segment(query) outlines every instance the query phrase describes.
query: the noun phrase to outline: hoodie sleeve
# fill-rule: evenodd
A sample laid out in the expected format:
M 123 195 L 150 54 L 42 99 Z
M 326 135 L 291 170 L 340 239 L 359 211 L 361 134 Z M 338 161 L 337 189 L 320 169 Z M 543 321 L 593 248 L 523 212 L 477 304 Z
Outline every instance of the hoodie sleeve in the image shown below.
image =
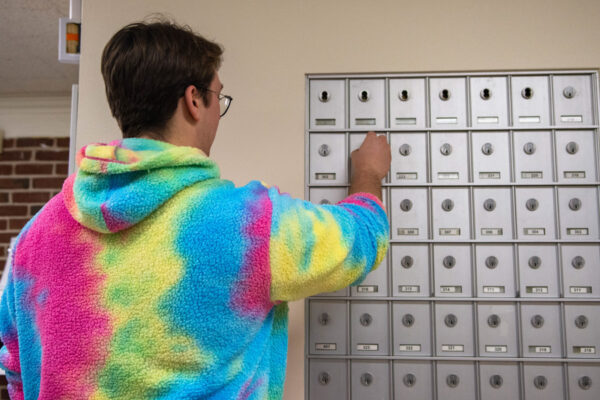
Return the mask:
M 269 195 L 272 205 L 272 214 L 270 243 L 271 289 L 271 301 L 292 301 L 324 292 L 329 292 L 360 283 L 372 269 L 376 268 L 383 259 L 389 246 L 389 223 L 382 204 L 375 196 L 367 193 L 356 193 L 346 198 L 335 205 L 316 205 L 281 193 L 275 188 L 270 188 Z

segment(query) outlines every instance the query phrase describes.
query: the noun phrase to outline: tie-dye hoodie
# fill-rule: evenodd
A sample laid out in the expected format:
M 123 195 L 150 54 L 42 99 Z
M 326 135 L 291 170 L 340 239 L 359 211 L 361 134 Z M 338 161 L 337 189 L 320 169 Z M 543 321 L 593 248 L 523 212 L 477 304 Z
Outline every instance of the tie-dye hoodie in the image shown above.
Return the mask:
M 358 283 L 382 260 L 388 245 L 388 222 L 380 201 L 370 194 L 355 194 L 334 205 L 317 206 L 282 193 L 257 181 L 236 189 L 232 182 L 220 179 L 217 165 L 198 149 L 145 139 L 129 139 L 84 147 L 76 156 L 80 171 L 66 180 L 62 189 L 22 230 L 10 256 L 12 266 L 0 307 L 1 366 L 6 370 L 12 399 L 281 399 L 283 391 L 287 346 L 287 302 Z

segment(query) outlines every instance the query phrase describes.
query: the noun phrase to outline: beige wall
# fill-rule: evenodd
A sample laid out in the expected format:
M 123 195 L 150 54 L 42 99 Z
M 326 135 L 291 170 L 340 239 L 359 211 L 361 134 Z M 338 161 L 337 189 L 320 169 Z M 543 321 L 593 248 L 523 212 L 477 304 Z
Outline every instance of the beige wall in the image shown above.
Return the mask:
M 14 96 L 0 96 L 0 129 L 4 134 L 4 138 L 27 137 L 41 136 L 46 137 L 68 137 L 70 134 L 70 122 L 71 96 L 69 92 L 66 94 L 57 94 L 51 95 L 47 94 Z
M 99 69 L 100 56 L 103 46 L 119 27 L 155 12 L 165 12 L 180 22 L 189 24 L 200 33 L 223 44 L 225 48 L 225 61 L 220 73 L 226 93 L 234 97 L 232 108 L 223 120 L 211 156 L 221 165 L 222 175 L 240 185 L 254 179 L 262 179 L 298 197 L 303 196 L 305 93 L 305 73 L 440 71 L 570 68 L 597 68 L 600 64 L 600 7 L 599 0 L 377 0 L 239 0 L 217 1 L 149 0 L 124 1 L 120 0 L 84 1 L 78 134 L 77 147 L 90 142 L 105 141 L 119 137 L 119 131 L 108 110 Z M 303 302 L 291 304 L 290 323 L 289 359 L 285 399 L 303 399 Z

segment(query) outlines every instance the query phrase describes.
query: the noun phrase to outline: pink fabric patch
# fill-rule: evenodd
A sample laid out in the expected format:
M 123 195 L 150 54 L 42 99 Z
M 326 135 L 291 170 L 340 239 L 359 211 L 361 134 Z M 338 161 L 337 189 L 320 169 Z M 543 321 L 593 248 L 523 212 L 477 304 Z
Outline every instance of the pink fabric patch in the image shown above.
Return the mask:
M 101 206 L 101 211 L 106 225 L 108 230 L 112 232 L 117 232 L 125 229 L 130 227 L 131 223 L 127 221 L 121 220 L 111 215 L 109 210 L 106 207 L 104 202 Z

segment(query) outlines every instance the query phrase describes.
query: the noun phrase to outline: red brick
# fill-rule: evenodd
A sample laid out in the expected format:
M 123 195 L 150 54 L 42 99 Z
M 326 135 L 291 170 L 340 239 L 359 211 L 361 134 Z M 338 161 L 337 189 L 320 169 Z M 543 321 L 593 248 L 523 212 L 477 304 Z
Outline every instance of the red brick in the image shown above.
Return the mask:
M 0 180 L 0 189 L 25 189 L 29 188 L 29 179 L 18 178 L 3 178 L 1 179 Z
M 33 186 L 34 188 L 57 189 L 61 189 L 64 181 L 66 179 L 62 178 L 36 178 L 34 179 L 33 180 Z
M 0 246 L 0 257 L 6 257 L 6 248 L 4 246 Z
M 68 174 L 68 164 L 66 163 L 64 164 L 56 164 L 55 167 L 55 173 L 60 175 L 67 176 Z
M 62 138 L 58 138 L 56 139 L 56 143 L 57 147 L 60 147 L 69 148 L 70 144 L 70 138 L 68 137 L 64 137 Z
M 0 203 L 7 203 L 8 201 L 9 196 L 8 193 L 4 192 L 2 193 L 0 193 Z
M 31 158 L 32 151 L 3 151 L 0 155 L 0 161 L 29 161 Z
M 0 165 L 0 175 L 11 175 L 13 170 L 13 166 L 11 165 Z
M 0 206 L 0 216 L 23 216 L 27 215 L 27 207 L 25 206 L 7 205 L 2 205 L 4 206 Z
M 29 220 L 29 218 L 22 218 L 18 219 L 10 219 L 9 224 L 9 229 L 14 230 L 14 229 L 19 230 L 21 230 Z
M 36 147 L 53 146 L 54 144 L 54 139 L 52 138 L 18 138 L 16 142 L 16 147 Z
M 10 243 L 11 238 L 14 237 L 18 236 L 19 232 L 20 231 L 15 231 L 11 232 L 4 232 L 0 233 L 0 243 Z
M 36 205 L 34 206 L 30 206 L 30 215 L 32 216 L 36 214 L 43 206 L 44 205 Z
M 69 151 L 65 150 L 45 150 L 41 151 L 37 151 L 35 159 L 39 161 L 68 161 L 69 157 Z
M 16 165 L 15 172 L 18 175 L 27 175 L 52 174 L 53 170 L 53 164 L 37 164 L 31 163 L 33 164 L 26 164 Z
M 0 230 L 6 230 L 7 228 L 7 220 L 0 220 Z
M 15 143 L 15 139 L 4 139 L 2 143 L 2 147 L 5 149 L 14 147 Z
M 36 203 L 47 202 L 50 198 L 50 194 L 47 192 L 19 192 L 15 193 L 12 193 L 12 203 Z

